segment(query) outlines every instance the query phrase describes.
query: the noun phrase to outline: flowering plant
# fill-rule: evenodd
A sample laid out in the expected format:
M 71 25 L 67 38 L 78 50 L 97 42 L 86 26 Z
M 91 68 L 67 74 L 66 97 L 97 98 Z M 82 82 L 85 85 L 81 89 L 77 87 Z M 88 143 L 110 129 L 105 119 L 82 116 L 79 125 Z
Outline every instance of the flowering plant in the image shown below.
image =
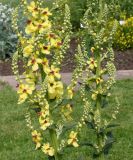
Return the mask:
M 13 11 L 14 10 L 7 5 L 3 5 L 1 2 L 0 4 L 0 36 L 1 34 L 0 39 L 0 59 L 4 60 L 5 59 L 11 57 L 11 56 L 14 52 L 16 48 L 15 47 L 17 43 L 17 37 L 15 33 L 13 31 L 11 25 L 11 15 Z
M 106 114 L 104 108 L 107 104 L 108 100 L 111 95 L 111 87 L 115 82 L 115 78 L 114 53 L 112 47 L 113 37 L 117 28 L 117 21 L 115 21 L 111 29 L 108 28 L 108 5 L 101 0 L 94 4 L 93 5 L 98 6 L 96 13 L 92 12 L 92 4 L 88 3 L 88 9 L 85 14 L 82 21 L 83 29 L 79 38 L 79 43 L 76 56 L 77 64 L 76 69 L 74 70 L 71 82 L 69 86 L 64 86 L 63 82 L 62 82 L 60 73 L 61 65 L 65 53 L 69 45 L 71 34 L 70 11 L 68 5 L 65 5 L 65 12 L 64 17 L 62 10 L 64 3 L 57 4 L 62 0 L 57 0 L 50 12 L 48 8 L 43 8 L 41 1 L 38 0 L 29 2 L 25 0 L 22 0 L 21 8 L 25 17 L 27 17 L 25 25 L 26 26 L 24 32 L 20 31 L 17 21 L 17 14 L 20 8 L 16 9 L 13 15 L 13 26 L 17 33 L 19 40 L 17 52 L 14 54 L 12 67 L 17 80 L 19 84 L 18 85 L 19 104 L 27 102 L 28 106 L 28 112 L 26 115 L 27 124 L 31 130 L 32 139 L 35 144 L 35 149 L 41 149 L 45 155 L 47 155 L 49 160 L 57 160 L 62 159 L 62 153 L 63 149 L 69 146 L 77 147 L 85 145 L 93 147 L 94 151 L 93 156 L 104 160 L 104 155 L 108 150 L 114 141 L 110 127 L 116 126 L 112 122 L 117 116 L 119 103 L 117 102 L 116 108 L 111 115 Z M 81 78 L 80 87 L 81 87 L 79 91 L 83 102 L 83 113 L 79 120 L 75 121 L 72 114 L 74 109 L 72 101 L 74 94 L 74 89 L 79 78 Z M 82 133 L 81 127 L 86 124 L 90 128 L 94 136 L 92 143 L 85 142 L 82 143 L 78 141 L 78 136 L 81 131 Z M 17 63 L 19 58 L 23 59 L 25 71 L 21 77 L 19 74 Z M 52 10 L 57 10 L 61 17 L 52 17 Z M 88 46 L 88 37 L 92 41 Z M 103 61 L 106 65 L 102 67 Z M 97 14 L 97 18 L 93 16 Z M 62 23 L 62 18 L 63 16 L 64 20 Z M 105 74 L 108 78 L 104 78 Z M 60 6 L 61 4 L 61 8 L 57 8 Z
M 112 47 L 114 36 L 116 32 L 118 22 L 115 20 L 113 25 L 110 27 L 108 27 L 108 16 L 110 16 L 108 6 L 103 0 L 94 2 L 93 5 L 90 2 L 88 8 L 82 20 L 83 27 L 82 30 L 82 36 L 80 36 L 81 43 L 78 47 L 78 52 L 81 53 L 77 56 L 79 64 L 82 69 L 82 79 L 80 91 L 84 106 L 88 106 L 89 116 L 84 116 L 84 121 L 89 130 L 91 136 L 89 142 L 82 142 L 82 145 L 91 146 L 94 150 L 93 154 L 93 158 L 97 158 L 103 160 L 105 156 L 108 152 L 114 141 L 113 135 L 111 129 L 111 128 L 117 126 L 112 123 L 118 113 L 119 109 L 119 103 L 116 97 L 116 108 L 113 109 L 112 113 L 108 113 L 105 107 L 109 104 L 111 95 L 111 88 L 115 81 L 115 72 L 116 70 L 114 64 L 114 53 Z M 92 12 L 92 7 L 96 7 L 98 3 L 98 9 Z M 88 43 L 88 39 L 91 40 L 91 43 Z
M 15 75 L 18 82 L 18 91 L 19 98 L 18 102 L 19 104 L 27 102 L 28 106 L 28 112 L 26 115 L 27 124 L 31 130 L 32 139 L 35 144 L 35 149 L 41 149 L 48 158 L 58 160 L 61 156 L 61 152 L 65 147 L 70 146 L 78 147 L 78 131 L 80 127 L 79 123 L 75 123 L 72 117 L 73 108 L 72 105 L 73 89 L 71 86 L 65 87 L 61 79 L 60 66 L 64 56 L 64 54 L 69 46 L 70 36 L 71 32 L 70 13 L 68 5 L 65 5 L 64 21 L 60 27 L 61 28 L 56 28 L 54 21 L 51 21 L 52 14 L 48 8 L 43 8 L 41 1 L 32 1 L 29 3 L 25 0 L 23 0 L 20 7 L 16 9 L 13 15 L 13 26 L 17 33 L 19 39 L 17 52 L 14 54 L 12 67 Z M 24 32 L 20 31 L 17 22 L 18 12 L 21 8 L 22 13 L 27 19 L 25 24 L 26 26 Z M 20 77 L 18 69 L 17 62 L 19 58 L 23 59 L 25 72 Z M 33 109 L 36 114 L 34 118 L 38 123 L 33 123 L 31 116 L 33 115 Z M 75 125 L 75 129 L 71 130 Z

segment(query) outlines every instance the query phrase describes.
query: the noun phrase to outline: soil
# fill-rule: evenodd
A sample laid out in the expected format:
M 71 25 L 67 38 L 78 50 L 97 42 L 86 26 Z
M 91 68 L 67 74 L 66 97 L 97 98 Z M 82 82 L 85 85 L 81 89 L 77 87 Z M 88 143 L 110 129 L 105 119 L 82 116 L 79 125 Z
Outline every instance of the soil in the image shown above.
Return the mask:
M 6 61 L 1 61 L 0 64 L 0 76 L 4 76 L 13 75 L 12 69 L 11 65 L 12 67 L 12 60 L 10 59 Z M 23 64 L 20 60 L 18 63 L 20 74 L 23 73 L 24 70 L 22 66 L 23 66 Z
M 115 51 L 115 65 L 118 71 L 119 70 L 133 70 L 133 49 L 129 49 L 131 50 L 121 51 Z
M 131 50 L 121 51 L 115 51 L 115 63 L 117 70 L 133 70 L 133 49 L 129 49 Z M 65 56 L 65 58 L 62 65 L 62 72 L 66 73 L 67 72 L 72 72 L 75 67 L 74 56 L 75 50 L 77 45 L 76 40 L 72 40 L 70 49 L 69 50 Z M 11 60 L 9 60 L 5 62 L 0 62 L 0 76 L 2 76 L 13 75 L 11 67 Z M 19 64 L 19 69 L 21 74 L 23 71 L 22 63 L 21 61 L 17 64 Z

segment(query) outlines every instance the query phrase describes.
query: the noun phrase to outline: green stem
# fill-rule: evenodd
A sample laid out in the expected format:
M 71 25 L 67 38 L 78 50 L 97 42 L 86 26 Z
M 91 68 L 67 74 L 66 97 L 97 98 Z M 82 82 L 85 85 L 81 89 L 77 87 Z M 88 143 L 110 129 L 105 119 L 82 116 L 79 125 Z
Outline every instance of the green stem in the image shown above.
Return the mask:
M 40 65 L 39 67 L 40 69 L 42 82 L 43 82 L 46 76 L 45 72 L 43 71 L 43 67 Z
M 101 66 L 101 58 L 100 53 L 96 53 L 98 54 L 97 57 L 97 66 L 96 73 L 96 77 L 99 77 L 100 76 Z M 96 105 L 96 107 L 99 111 L 101 114 L 101 97 L 100 94 L 97 98 Z M 97 143 L 99 147 L 100 148 L 101 148 L 102 138 L 100 134 L 99 136 L 99 130 L 97 130 Z M 104 160 L 104 155 L 105 154 L 101 153 L 98 158 L 100 160 Z M 101 84 L 97 84 L 96 87 L 97 90 L 100 90 L 101 88 Z
M 50 136 L 52 145 L 54 147 L 55 155 L 54 153 L 55 160 L 59 160 L 60 158 L 58 152 L 58 141 L 56 131 L 53 129 L 49 129 Z
M 99 160 L 104 160 L 105 159 L 104 154 L 101 154 L 98 159 Z
M 59 160 L 58 147 L 58 141 L 56 131 L 53 129 L 49 129 L 49 132 L 51 140 L 52 146 L 54 149 L 54 160 Z M 42 82 L 43 82 L 46 76 L 44 72 L 43 73 L 43 69 L 40 65 L 41 76 Z

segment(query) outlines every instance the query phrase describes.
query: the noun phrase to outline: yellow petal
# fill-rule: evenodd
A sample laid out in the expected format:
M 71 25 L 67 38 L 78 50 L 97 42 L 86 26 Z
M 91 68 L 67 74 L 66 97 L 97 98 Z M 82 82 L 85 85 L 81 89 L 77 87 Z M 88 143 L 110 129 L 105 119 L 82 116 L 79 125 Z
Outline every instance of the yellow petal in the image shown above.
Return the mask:
M 51 149 L 49 151 L 49 156 L 53 156 L 54 154 L 54 150 L 51 146 Z
M 36 60 L 37 63 L 42 63 L 42 60 L 38 58 Z
M 61 77 L 62 76 L 58 73 L 55 73 L 56 78 L 60 79 Z
M 73 142 L 73 146 L 75 147 L 79 147 L 78 143 L 77 142 Z
M 35 63 L 32 67 L 33 72 L 34 71 L 37 71 L 39 67 L 37 63 Z

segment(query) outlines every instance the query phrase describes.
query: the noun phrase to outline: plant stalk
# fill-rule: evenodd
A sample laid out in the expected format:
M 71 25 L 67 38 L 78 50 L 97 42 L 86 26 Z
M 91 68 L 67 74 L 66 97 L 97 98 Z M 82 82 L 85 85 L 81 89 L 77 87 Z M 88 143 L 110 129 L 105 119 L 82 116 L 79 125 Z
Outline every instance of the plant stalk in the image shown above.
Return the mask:
M 52 145 L 54 149 L 54 159 L 56 160 L 60 160 L 58 152 L 58 141 L 56 131 L 53 129 L 49 129 L 49 132 L 51 140 Z M 45 74 L 43 71 L 44 70 L 40 67 L 41 74 L 42 82 L 44 81 L 46 75 Z
M 53 129 L 49 129 L 50 136 L 52 145 L 54 148 L 54 154 L 55 160 L 60 160 L 60 158 L 58 152 L 58 141 L 56 131 Z
M 100 77 L 101 65 L 101 58 L 100 53 L 97 53 L 97 66 L 96 73 L 96 77 Z M 101 96 L 98 96 L 96 103 L 96 107 L 99 111 L 101 114 Z M 97 131 L 97 143 L 100 148 L 101 148 L 102 137 L 99 135 L 99 131 Z M 104 155 L 105 154 L 101 153 L 98 158 L 98 160 L 104 160 Z M 101 89 L 101 84 L 100 83 L 96 85 L 96 89 L 99 90 Z
M 98 159 L 99 160 L 104 160 L 105 158 L 103 153 L 101 154 L 100 155 Z

